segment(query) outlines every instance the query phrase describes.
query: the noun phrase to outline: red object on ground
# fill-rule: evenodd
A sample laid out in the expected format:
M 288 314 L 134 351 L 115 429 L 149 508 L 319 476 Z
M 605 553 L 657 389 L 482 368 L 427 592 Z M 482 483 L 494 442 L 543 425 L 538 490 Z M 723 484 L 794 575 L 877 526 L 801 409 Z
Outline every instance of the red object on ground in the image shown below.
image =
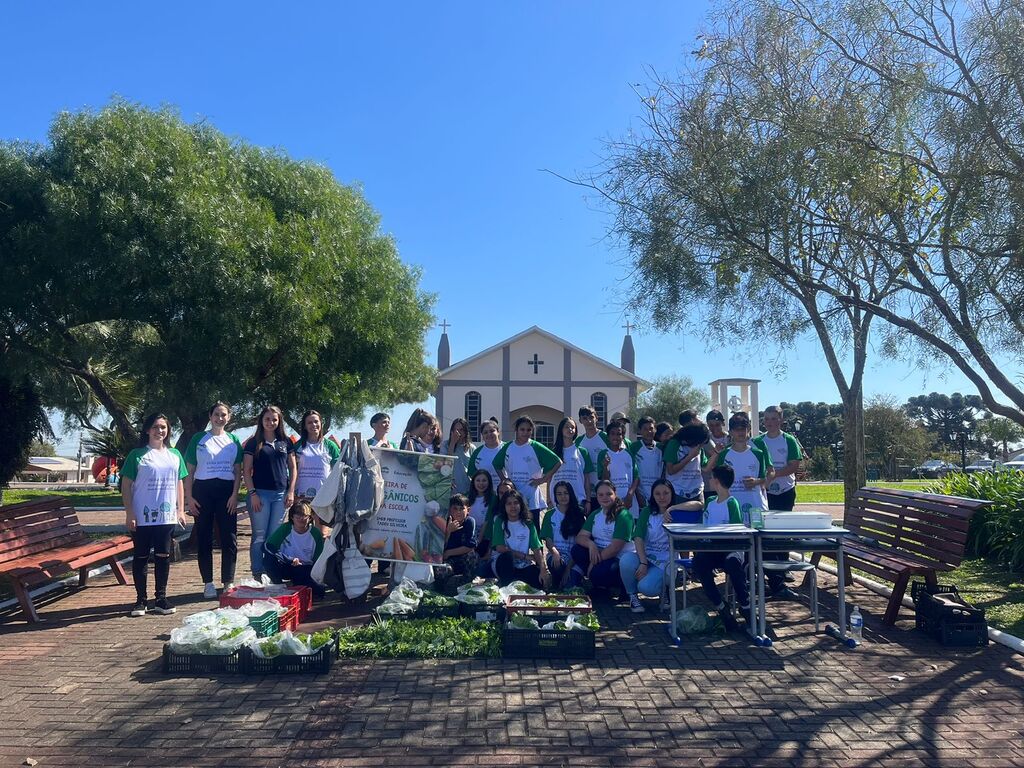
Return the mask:
M 282 594 L 266 595 L 262 597 L 256 596 L 236 597 L 235 593 L 241 590 L 249 591 L 255 588 L 236 587 L 220 595 L 220 607 L 238 607 L 260 599 L 274 599 L 287 608 L 297 607 L 297 620 L 300 624 L 305 618 L 312 606 L 312 588 L 305 586 L 290 588 Z M 287 615 L 281 616 L 282 628 L 287 628 L 282 625 Z
M 279 631 L 296 630 L 300 622 L 299 617 L 299 608 L 296 604 L 287 608 L 286 612 L 279 617 Z

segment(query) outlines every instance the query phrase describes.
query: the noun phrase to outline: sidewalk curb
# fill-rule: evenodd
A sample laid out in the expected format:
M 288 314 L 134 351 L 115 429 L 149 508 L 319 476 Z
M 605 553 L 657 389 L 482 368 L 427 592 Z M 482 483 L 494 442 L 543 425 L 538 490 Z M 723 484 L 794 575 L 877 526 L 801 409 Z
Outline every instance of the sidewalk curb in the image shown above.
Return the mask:
M 1020 654 L 1024 654 L 1024 640 L 1011 634 L 989 627 L 988 631 L 989 639 L 1003 645 Z M 856 574 L 852 574 L 852 579 L 856 582 L 888 598 L 892 593 L 892 589 L 883 584 Z M 825 563 L 819 563 L 817 568 L 838 577 L 837 568 Z M 902 602 L 904 607 L 914 608 L 914 604 L 911 598 L 905 595 Z

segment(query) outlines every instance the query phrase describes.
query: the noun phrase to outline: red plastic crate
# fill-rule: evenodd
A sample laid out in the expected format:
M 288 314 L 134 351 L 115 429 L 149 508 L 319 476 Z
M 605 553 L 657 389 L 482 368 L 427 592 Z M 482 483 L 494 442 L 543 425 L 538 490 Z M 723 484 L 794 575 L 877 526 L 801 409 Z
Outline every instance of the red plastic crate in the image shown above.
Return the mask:
M 279 631 L 292 630 L 297 629 L 300 622 L 299 617 L 299 607 L 295 605 L 288 607 L 285 613 L 279 616 Z
M 265 597 L 275 599 L 284 607 L 289 608 L 293 606 L 297 607 L 298 613 L 298 622 L 302 623 L 312 606 L 312 588 L 305 586 L 288 588 L 285 593 L 276 595 L 269 595 Z M 220 595 L 220 607 L 237 607 L 264 598 L 252 597 L 235 597 L 234 593 L 240 588 L 235 588 Z

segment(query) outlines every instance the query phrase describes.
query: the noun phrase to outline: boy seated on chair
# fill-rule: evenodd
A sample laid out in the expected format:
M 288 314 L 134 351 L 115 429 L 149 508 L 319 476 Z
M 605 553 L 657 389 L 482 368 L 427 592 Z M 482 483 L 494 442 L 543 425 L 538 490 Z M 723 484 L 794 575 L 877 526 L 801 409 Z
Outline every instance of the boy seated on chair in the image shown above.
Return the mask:
M 744 552 L 696 552 L 693 558 L 693 572 L 702 585 L 706 597 L 719 614 L 724 625 L 729 632 L 739 628 L 730 607 L 726 605 L 715 582 L 715 569 L 723 570 L 731 581 L 736 594 L 737 604 L 743 612 L 749 609 L 749 600 L 744 561 Z M 744 524 L 739 502 L 729 492 L 735 478 L 733 467 L 723 464 L 712 468 L 708 482 L 709 495 L 704 505 L 703 525 Z M 700 509 L 700 501 L 690 501 L 675 505 L 670 509 Z

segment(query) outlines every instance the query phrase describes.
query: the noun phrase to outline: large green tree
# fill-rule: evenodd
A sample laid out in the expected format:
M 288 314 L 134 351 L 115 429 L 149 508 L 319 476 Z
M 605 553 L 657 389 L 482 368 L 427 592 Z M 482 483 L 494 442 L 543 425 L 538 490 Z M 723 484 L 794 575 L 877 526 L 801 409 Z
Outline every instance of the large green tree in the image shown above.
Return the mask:
M 141 413 L 159 409 L 180 422 L 183 440 L 205 426 L 209 404 L 218 398 L 236 405 L 236 423 L 248 423 L 264 403 L 279 404 L 293 423 L 304 407 L 318 408 L 329 420 L 357 416 L 367 407 L 424 399 L 434 379 L 424 360 L 424 334 L 431 321 L 431 297 L 419 290 L 419 272 L 400 262 L 393 239 L 381 232 L 379 217 L 357 188 L 340 184 L 326 167 L 227 137 L 205 122 L 187 123 L 172 109 L 153 110 L 119 100 L 102 110 L 58 114 L 45 145 L 0 144 L 0 258 L 6 269 L 0 288 L 0 332 L 22 370 L 31 371 L 50 403 L 92 428 L 110 422 L 128 440 Z
M 895 480 L 900 478 L 900 467 L 914 467 L 926 458 L 935 443 L 935 437 L 907 415 L 906 411 L 893 397 L 875 396 L 865 406 L 865 449 L 868 462 L 880 467 L 884 477 Z
M 909 398 L 904 408 L 909 417 L 916 420 L 935 437 L 936 441 L 947 450 L 959 449 L 962 440 L 973 438 L 977 430 L 977 423 L 985 408 L 979 395 L 965 395 L 955 392 L 951 395 L 933 392 L 926 395 L 920 395 Z
M 678 415 L 685 410 L 696 410 L 702 419 L 709 404 L 709 397 L 702 389 L 695 386 L 691 378 L 687 376 L 670 375 L 655 379 L 652 383 L 652 387 L 639 396 L 635 405 L 630 410 L 630 417 L 635 424 L 640 417 L 649 416 L 658 421 L 665 421 L 678 428 Z
M 3 498 L 3 490 L 18 472 L 27 465 L 33 442 L 48 436 L 52 437 L 50 426 L 39 395 L 32 383 L 26 379 L 18 380 L 12 379 L 3 368 L 4 356 L 0 353 L 0 411 L 3 415 L 4 438 L 0 443 L 0 504 Z

